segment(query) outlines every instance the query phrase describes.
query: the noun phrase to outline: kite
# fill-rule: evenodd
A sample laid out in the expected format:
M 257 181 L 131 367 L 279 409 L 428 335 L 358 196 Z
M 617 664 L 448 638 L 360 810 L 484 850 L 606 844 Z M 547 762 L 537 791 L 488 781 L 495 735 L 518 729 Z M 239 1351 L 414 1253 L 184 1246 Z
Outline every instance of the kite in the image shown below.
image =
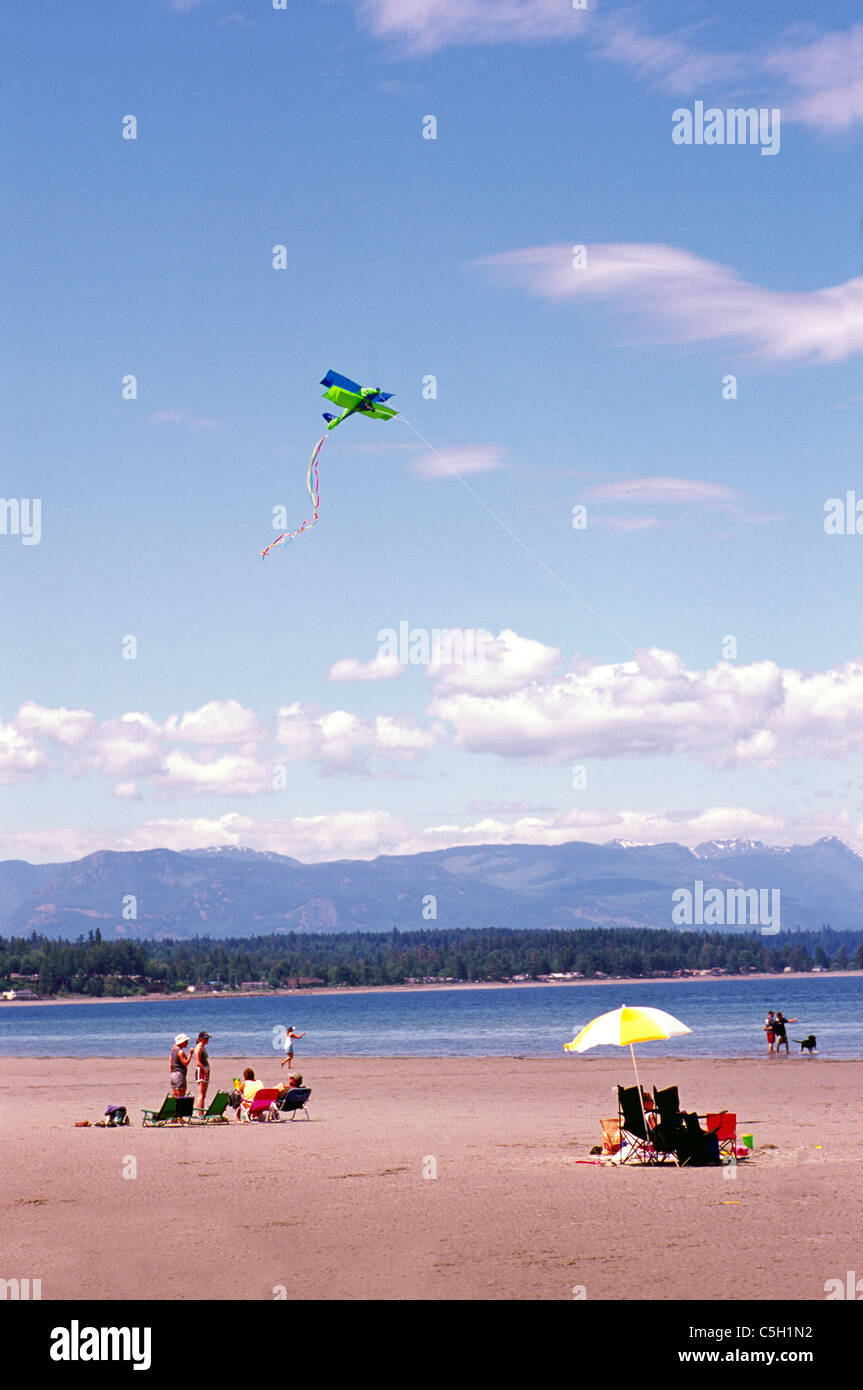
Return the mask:
M 383 392 L 380 388 L 363 387 L 333 371 L 329 371 L 320 383 L 328 388 L 324 393 L 324 398 L 339 406 L 343 412 L 339 417 L 325 412 L 322 417 L 327 423 L 327 432 L 355 413 L 363 414 L 375 419 L 388 420 L 396 416 L 397 412 L 382 403 L 391 398 L 392 393 Z M 272 550 L 288 543 L 307 530 L 313 528 L 318 523 L 320 502 L 319 493 L 318 459 L 326 437 L 326 433 L 317 443 L 312 453 L 307 476 L 307 488 L 313 504 L 313 517 L 304 520 L 301 526 L 291 533 L 283 533 L 265 549 L 261 551 L 262 560 Z
M 343 415 L 337 416 L 324 412 L 323 417 L 327 424 L 328 431 L 333 429 L 354 413 L 363 413 L 377 419 L 389 420 L 395 416 L 397 412 L 381 403 L 390 399 L 393 394 L 384 392 L 379 388 L 363 387 L 333 371 L 329 371 L 320 383 L 328 388 L 323 397 L 331 401 L 343 409 Z

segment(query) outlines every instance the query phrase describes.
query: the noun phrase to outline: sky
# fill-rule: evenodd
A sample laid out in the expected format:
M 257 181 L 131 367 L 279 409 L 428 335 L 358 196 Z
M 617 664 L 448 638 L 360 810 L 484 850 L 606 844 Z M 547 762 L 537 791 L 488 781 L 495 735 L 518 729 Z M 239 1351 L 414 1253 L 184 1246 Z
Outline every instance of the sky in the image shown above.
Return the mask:
M 863 853 L 863 665 L 858 578 L 863 550 L 860 357 L 863 352 L 863 24 L 854 3 L 601 3 L 591 0 L 261 0 L 34 0 L 2 11 L 4 298 L 0 584 L 0 857 L 52 863 L 104 850 L 236 845 L 318 862 L 479 844 L 753 839 L 784 846 L 836 835 Z M 329 370 L 393 393 L 391 422 L 354 417 L 325 434 L 317 525 L 261 558 L 262 549 L 312 516 L 305 471 L 324 426 L 321 378 Z M 736 109 L 755 112 L 748 141 L 730 143 Z

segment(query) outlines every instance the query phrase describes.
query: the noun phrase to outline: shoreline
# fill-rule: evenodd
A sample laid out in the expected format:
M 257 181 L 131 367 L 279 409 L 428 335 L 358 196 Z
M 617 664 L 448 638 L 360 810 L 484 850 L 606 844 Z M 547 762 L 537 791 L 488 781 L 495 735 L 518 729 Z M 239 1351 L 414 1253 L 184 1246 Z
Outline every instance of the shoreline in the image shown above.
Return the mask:
M 350 994 L 424 992 L 439 990 L 476 990 L 610 986 L 635 987 L 658 984 L 674 984 L 678 985 L 753 980 L 768 982 L 816 978 L 857 978 L 863 976 L 863 971 L 847 970 L 842 971 L 721 974 L 650 977 L 612 977 L 601 979 L 530 980 L 526 981 L 458 981 L 411 984 L 367 986 L 330 986 L 262 991 L 209 991 L 205 992 L 92 997 L 83 995 L 26 1000 L 0 1000 L 0 1008 L 47 1007 L 62 1005 L 86 1005 L 116 1003 L 187 1003 L 191 1000 L 205 1000 L 267 998 L 286 998 Z

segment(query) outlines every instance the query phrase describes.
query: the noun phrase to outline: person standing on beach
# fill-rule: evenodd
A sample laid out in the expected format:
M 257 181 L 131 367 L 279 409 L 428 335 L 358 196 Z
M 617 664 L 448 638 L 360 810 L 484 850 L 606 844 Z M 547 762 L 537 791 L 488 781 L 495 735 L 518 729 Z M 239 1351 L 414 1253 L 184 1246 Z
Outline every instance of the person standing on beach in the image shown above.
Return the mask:
M 768 1012 L 763 1031 L 765 1031 L 768 1045 L 768 1055 L 772 1055 L 774 1050 L 775 1028 L 774 1017 L 774 1010 Z
M 187 1080 L 187 1070 L 191 1055 L 183 1049 L 189 1045 L 188 1035 L 180 1034 L 175 1037 L 175 1043 L 170 1055 L 170 1084 L 172 1097 L 179 1098 L 186 1096 Z
M 778 1056 L 783 1044 L 785 1045 L 786 1054 L 789 1054 L 789 1048 L 786 1030 L 786 1024 L 798 1021 L 796 1017 L 792 1019 L 786 1019 L 780 1010 L 776 1015 L 774 1025 L 774 1030 L 776 1038 L 776 1051 Z
M 195 1065 L 195 1080 L 197 1087 L 196 1111 L 202 1114 L 204 1110 L 206 1097 L 210 1076 L 210 1065 L 206 1045 L 211 1036 L 205 1031 L 200 1031 L 191 1055 Z
M 287 1053 L 280 1066 L 292 1063 L 294 1054 L 294 1047 L 293 1049 L 294 1040 L 298 1040 L 304 1037 L 306 1033 L 297 1033 L 293 1025 L 289 1025 L 287 1030 L 286 1039 Z

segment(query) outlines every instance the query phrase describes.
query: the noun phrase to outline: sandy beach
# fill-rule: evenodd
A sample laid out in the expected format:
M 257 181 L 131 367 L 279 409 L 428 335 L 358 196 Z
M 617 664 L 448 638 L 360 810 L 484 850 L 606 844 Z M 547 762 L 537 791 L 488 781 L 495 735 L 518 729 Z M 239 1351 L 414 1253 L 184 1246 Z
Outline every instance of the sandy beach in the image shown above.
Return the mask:
M 678 1084 L 684 1108 L 737 1110 L 740 1130 L 755 1135 L 755 1155 L 730 1178 L 718 1169 L 610 1168 L 581 1163 L 600 1136 L 597 1116 L 614 1114 L 613 1085 L 632 1080 L 629 1059 L 303 1059 L 304 1082 L 312 1087 L 310 1122 L 144 1130 L 140 1108 L 158 1105 L 166 1091 L 164 1060 L 3 1059 L 0 1063 L 3 1277 L 42 1279 L 42 1299 L 273 1299 L 283 1287 L 289 1299 L 571 1299 L 581 1287 L 587 1299 L 824 1299 L 824 1283 L 860 1266 L 859 1230 L 863 1227 L 863 1168 L 854 1098 L 863 1084 L 863 1064 L 798 1057 L 728 1061 L 649 1059 L 639 1062 L 644 1085 Z M 134 1125 L 113 1130 L 74 1128 L 77 1120 L 98 1120 L 108 1102 L 128 1105 Z M 281 1079 L 271 1057 L 241 1060 L 268 1083 Z M 238 1073 L 236 1061 L 214 1058 L 213 1090 Z

